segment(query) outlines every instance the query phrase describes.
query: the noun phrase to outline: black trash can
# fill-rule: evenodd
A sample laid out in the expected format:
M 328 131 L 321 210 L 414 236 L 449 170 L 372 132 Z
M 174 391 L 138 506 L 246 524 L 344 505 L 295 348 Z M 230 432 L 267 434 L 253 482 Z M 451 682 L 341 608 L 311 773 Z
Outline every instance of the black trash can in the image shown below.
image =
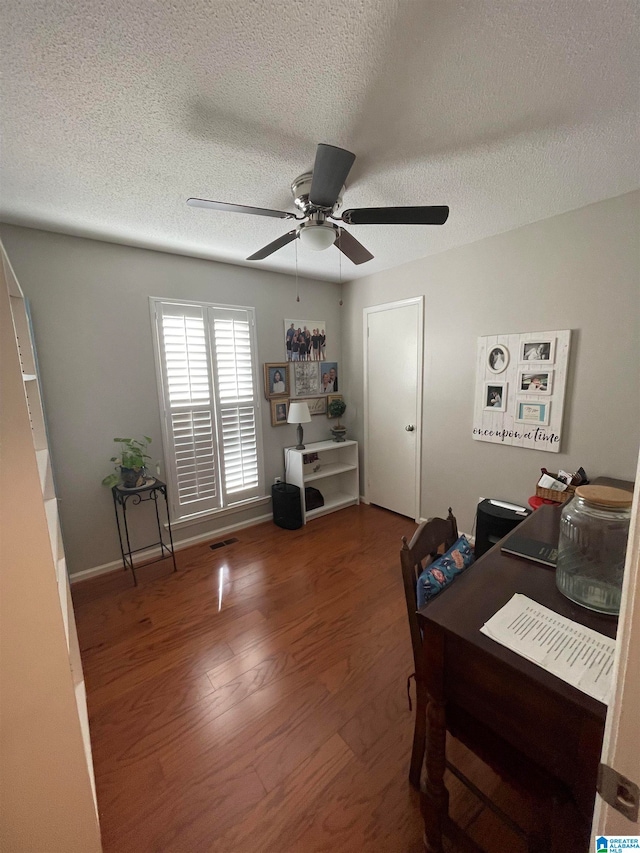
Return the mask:
M 301 527 L 303 523 L 302 516 L 300 493 L 299 487 L 291 484 L 281 483 L 275 483 L 272 487 L 273 520 L 276 525 L 286 529 L 296 529 Z
M 478 504 L 477 513 L 476 539 L 474 551 L 476 559 L 487 551 L 529 515 L 531 511 L 524 507 L 522 512 L 514 508 L 494 504 L 491 499 L 485 499 Z

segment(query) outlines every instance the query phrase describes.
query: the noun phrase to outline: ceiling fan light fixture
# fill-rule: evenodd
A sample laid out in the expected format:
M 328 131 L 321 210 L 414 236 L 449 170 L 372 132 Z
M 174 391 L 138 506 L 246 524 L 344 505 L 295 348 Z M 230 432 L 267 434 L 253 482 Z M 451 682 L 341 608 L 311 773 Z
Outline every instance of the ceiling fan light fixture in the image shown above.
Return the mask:
M 315 251 L 320 251 L 325 250 L 335 243 L 337 235 L 337 227 L 330 223 L 318 223 L 311 221 L 300 226 L 299 237 L 302 243 L 309 248 Z

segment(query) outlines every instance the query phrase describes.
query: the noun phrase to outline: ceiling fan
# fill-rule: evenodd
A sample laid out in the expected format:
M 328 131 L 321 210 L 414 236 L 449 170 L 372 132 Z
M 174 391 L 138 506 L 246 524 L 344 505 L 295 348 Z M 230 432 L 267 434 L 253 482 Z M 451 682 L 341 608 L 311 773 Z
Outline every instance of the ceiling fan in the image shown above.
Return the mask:
M 187 204 L 191 206 L 286 219 L 297 219 L 302 223 L 247 258 L 247 260 L 262 260 L 297 238 L 311 249 L 323 250 L 335 244 L 339 250 L 355 264 L 361 264 L 372 259 L 373 255 L 356 239 L 342 227 L 333 223 L 340 222 L 356 225 L 440 225 L 445 223 L 449 214 L 448 206 L 426 206 L 359 208 L 345 210 L 340 217 L 335 215 L 342 204 L 342 192 L 347 177 L 355 160 L 355 155 L 347 150 L 321 142 L 317 147 L 313 171 L 301 175 L 290 184 L 295 204 L 302 215 L 287 212 L 189 197 Z

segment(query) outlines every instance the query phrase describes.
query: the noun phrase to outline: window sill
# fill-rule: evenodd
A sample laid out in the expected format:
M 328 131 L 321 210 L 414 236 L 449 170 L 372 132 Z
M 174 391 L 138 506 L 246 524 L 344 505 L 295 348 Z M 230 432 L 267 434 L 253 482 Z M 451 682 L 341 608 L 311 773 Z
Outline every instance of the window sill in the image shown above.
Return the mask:
M 232 515 L 253 507 L 268 504 L 271 500 L 271 496 L 262 496 L 245 500 L 232 506 L 191 515 L 172 522 L 171 526 L 173 531 L 203 523 L 207 521 Z M 165 523 L 163 528 L 167 529 L 168 525 Z

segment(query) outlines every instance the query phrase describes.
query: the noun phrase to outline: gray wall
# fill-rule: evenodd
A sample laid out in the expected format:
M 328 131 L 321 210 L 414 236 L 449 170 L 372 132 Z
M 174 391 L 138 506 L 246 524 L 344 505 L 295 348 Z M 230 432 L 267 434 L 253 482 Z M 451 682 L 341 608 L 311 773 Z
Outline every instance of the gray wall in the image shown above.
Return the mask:
M 425 348 L 422 492 L 421 516 L 441 515 L 451 504 L 462 529 L 471 531 L 479 495 L 523 502 L 534 492 L 540 468 L 574 470 L 582 464 L 591 477 L 604 475 L 633 480 L 640 438 L 639 327 L 640 305 L 640 192 L 634 192 L 353 282 L 346 289 L 343 341 L 344 362 L 350 369 L 344 391 L 352 410 L 362 411 L 363 341 L 363 308 L 424 293 L 425 297 Z M 478 336 L 569 328 L 573 330 L 561 453 L 553 453 L 474 441 L 471 436 L 475 380 L 474 369 Z M 358 416 L 354 438 L 362 440 L 363 418 Z
M 161 457 L 160 423 L 148 304 L 148 295 L 256 306 L 260 362 L 281 360 L 284 317 L 324 318 L 334 346 L 329 354 L 341 362 L 341 389 L 345 394 L 350 435 L 362 441 L 363 308 L 419 294 L 425 294 L 425 348 L 422 493 L 421 516 L 440 514 L 452 504 L 464 531 L 472 528 L 477 498 L 482 495 L 524 502 L 533 491 L 540 467 L 574 469 L 582 464 L 590 474 L 632 479 L 639 446 L 640 192 L 635 192 L 349 283 L 344 289 L 345 308 L 339 308 L 340 288 L 329 283 L 300 280 L 301 303 L 296 303 L 295 279 L 284 275 L 4 225 L 0 234 L 32 308 L 69 569 L 73 573 L 119 558 L 110 494 L 99 482 L 109 470 L 115 434 L 154 436 L 154 458 Z M 473 441 L 471 435 L 477 336 L 565 328 L 573 330 L 562 447 L 558 454 Z M 271 428 L 267 405 L 262 410 L 267 486 L 282 472 L 282 447 L 295 443 L 295 426 Z M 266 506 L 181 530 L 177 538 L 197 536 L 270 511 Z M 327 419 L 317 416 L 305 429 L 306 440 L 329 438 Z M 138 531 L 147 536 L 146 519 Z
M 114 469 L 109 459 L 117 449 L 112 440 L 116 435 L 135 436 L 146 434 L 153 438 L 152 459 L 162 459 L 161 431 L 148 296 L 155 296 L 251 306 L 256 308 L 259 364 L 284 360 L 284 318 L 324 319 L 327 324 L 329 358 L 340 361 L 341 314 L 339 286 L 330 283 L 300 279 L 300 303 L 296 302 L 296 279 L 285 275 L 12 226 L 1 225 L 0 234 L 22 288 L 30 302 L 42 381 L 68 566 L 71 574 L 120 559 L 110 490 L 100 485 L 103 477 Z M 262 411 L 266 486 L 267 494 L 275 476 L 283 476 L 283 447 L 295 444 L 296 426 L 271 427 L 269 404 L 263 399 Z M 271 512 L 269 504 L 180 530 L 177 539 L 192 537 Z M 150 541 L 150 506 L 135 509 L 135 545 L 141 546 Z M 318 415 L 305 428 L 305 442 L 330 439 L 328 418 Z

